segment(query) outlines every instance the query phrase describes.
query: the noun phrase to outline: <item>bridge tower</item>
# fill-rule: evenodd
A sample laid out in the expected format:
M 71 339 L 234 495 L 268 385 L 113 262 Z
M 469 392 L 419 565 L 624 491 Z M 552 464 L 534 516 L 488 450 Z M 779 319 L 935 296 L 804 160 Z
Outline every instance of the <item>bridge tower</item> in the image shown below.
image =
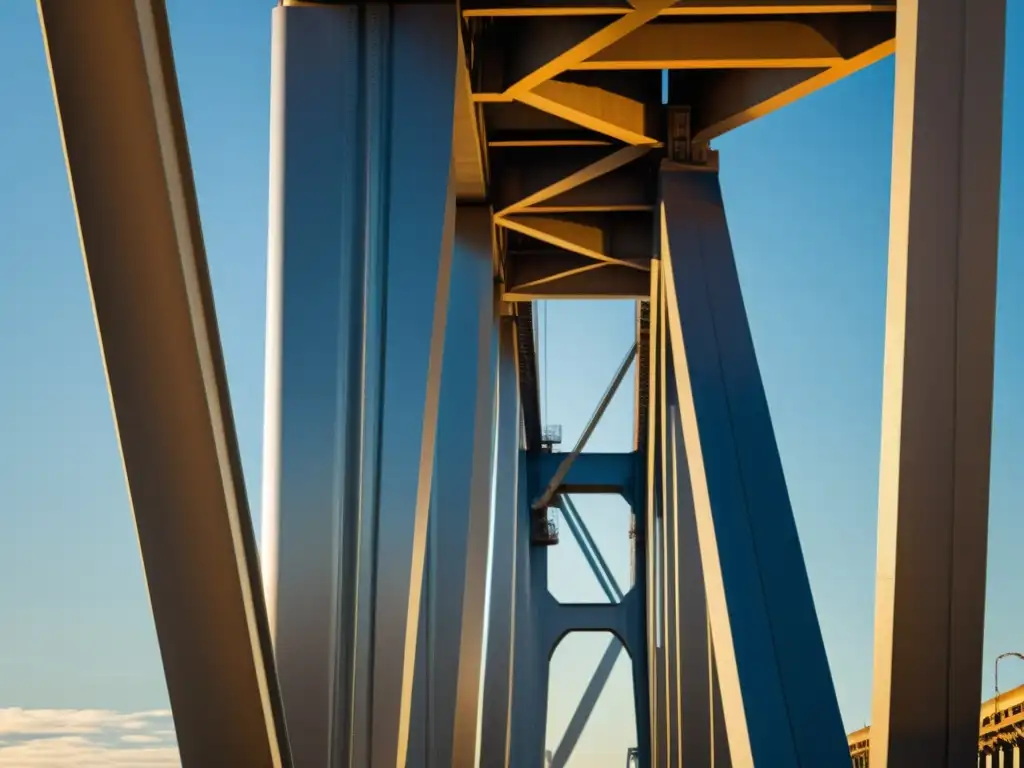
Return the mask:
M 243 484 L 164 3 L 160 0 L 38 0 L 95 314 L 184 767 L 527 766 L 544 760 L 547 664 L 551 648 L 569 629 L 612 631 L 631 654 L 642 765 L 841 766 L 850 760 L 737 275 L 713 142 L 725 133 L 896 53 L 896 97 L 879 538 L 872 766 L 969 765 L 977 748 L 985 569 L 1005 0 L 643 0 L 283 1 L 273 12 L 264 488 L 259 555 Z M 531 301 L 580 298 L 637 301 L 635 450 L 626 454 L 546 452 L 540 417 Z M 624 496 L 634 512 L 635 579 L 606 606 L 559 605 L 545 589 L 546 549 L 534 523 L 556 507 L 573 536 L 587 536 L 570 496 L 598 488 Z

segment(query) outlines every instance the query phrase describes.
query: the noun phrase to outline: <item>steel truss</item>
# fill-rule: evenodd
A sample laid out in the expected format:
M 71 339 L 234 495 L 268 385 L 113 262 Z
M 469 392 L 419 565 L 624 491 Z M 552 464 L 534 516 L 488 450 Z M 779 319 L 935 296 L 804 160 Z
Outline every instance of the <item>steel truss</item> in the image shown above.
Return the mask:
M 564 766 L 623 646 L 631 658 L 639 743 L 627 759 L 643 766 L 840 766 L 850 760 L 736 272 L 711 140 L 897 51 L 896 112 L 881 485 L 872 765 L 965 765 L 976 750 L 983 617 L 1005 0 L 879 1 L 657 0 L 284 3 L 273 11 L 272 131 L 262 549 L 258 557 L 240 467 L 164 6 L 160 0 L 38 0 L 96 320 L 184 767 L 531 766 L 543 760 L 549 654 L 568 631 L 609 631 L 615 636 L 551 762 Z M 637 340 L 594 420 L 637 357 L 636 451 L 618 456 L 583 452 L 587 433 L 567 457 L 542 451 L 531 300 L 581 297 L 637 300 Z M 546 589 L 547 548 L 534 545 L 534 520 L 551 505 L 559 507 L 610 601 L 604 605 L 559 604 Z M 634 579 L 624 590 L 612 578 L 569 495 L 617 492 L 633 509 Z

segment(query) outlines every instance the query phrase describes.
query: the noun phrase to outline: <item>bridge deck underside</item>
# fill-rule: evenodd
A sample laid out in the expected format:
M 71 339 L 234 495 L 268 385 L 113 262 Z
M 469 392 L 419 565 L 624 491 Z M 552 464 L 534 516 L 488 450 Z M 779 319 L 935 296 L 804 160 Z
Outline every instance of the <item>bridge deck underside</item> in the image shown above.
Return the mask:
M 485 198 L 494 208 L 505 300 L 518 304 L 525 419 L 529 446 L 539 442 L 539 415 L 530 392 L 536 385 L 532 317 L 523 307 L 531 300 L 578 298 L 645 301 L 649 292 L 649 263 L 659 249 L 654 235 L 658 169 L 666 157 L 685 162 L 713 162 L 707 146 L 713 139 L 877 61 L 894 51 L 895 2 L 728 0 L 626 2 L 622 0 L 465 0 L 462 5 L 469 91 L 459 110 L 455 149 L 460 198 Z M 646 434 L 646 376 L 637 378 L 635 433 Z M 638 306 L 638 371 L 647 370 L 646 310 Z

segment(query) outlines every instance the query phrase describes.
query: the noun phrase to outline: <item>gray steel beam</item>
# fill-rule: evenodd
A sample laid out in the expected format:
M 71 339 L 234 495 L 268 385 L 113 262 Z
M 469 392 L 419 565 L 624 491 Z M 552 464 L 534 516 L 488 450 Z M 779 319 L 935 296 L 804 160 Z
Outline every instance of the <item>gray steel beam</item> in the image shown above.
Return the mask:
M 497 463 L 490 574 L 490 607 L 486 649 L 480 765 L 509 768 L 510 753 L 512 678 L 515 663 L 514 640 L 516 633 L 516 601 L 518 529 L 520 428 L 520 403 L 517 358 L 517 340 L 514 317 L 502 317 L 500 323 L 498 370 L 497 442 Z
M 445 344 L 436 453 L 434 504 L 430 524 L 433 529 L 431 576 L 431 654 L 429 665 L 432 700 L 430 719 L 433 736 L 428 764 L 446 767 L 475 765 L 480 718 L 480 699 L 488 558 L 490 538 L 498 316 L 495 295 L 491 214 L 486 206 L 458 206 Z
M 636 462 L 632 452 L 622 453 L 609 453 L 588 452 L 580 454 L 561 483 L 561 493 L 604 494 L 617 494 L 632 502 L 632 490 L 636 472 Z M 548 480 L 553 477 L 566 454 L 541 452 L 530 456 L 535 475 L 530 479 L 540 486 L 546 485 Z
M 552 600 L 547 590 L 547 573 L 546 552 L 544 548 L 531 546 L 531 523 L 532 513 L 529 502 L 531 486 L 535 481 L 531 475 L 529 453 L 520 452 L 520 466 L 521 483 L 517 512 L 516 580 L 514 653 L 510 766 L 535 766 L 543 757 L 546 732 L 550 645 L 541 646 L 544 628 L 541 613 L 548 601 Z
M 451 153 L 458 60 L 458 19 L 454 4 L 352 5 L 278 7 L 274 12 L 274 33 L 263 555 L 284 693 L 299 765 L 347 764 L 390 767 L 405 765 L 425 555 L 455 210 Z M 415 103 L 415 120 L 402 114 Z
M 876 592 L 874 693 L 871 738 L 871 765 L 973 765 L 977 748 L 983 646 L 1001 154 L 1006 1 L 1002 0 L 945 0 L 927 3 L 901 0 L 898 12 L 891 217 L 883 403 Z
M 732 760 L 735 765 L 839 766 L 849 761 L 846 741 L 747 320 L 727 226 L 717 172 L 680 168 L 667 164 L 661 175 L 661 225 L 668 325 L 688 468 L 693 496 L 711 626 Z
M 359 392 L 362 383 L 356 370 L 365 352 L 354 338 L 374 309 L 360 300 L 363 265 L 347 253 L 355 234 L 339 224 L 337 216 L 355 184 L 351 143 L 337 138 L 356 135 L 356 120 L 345 109 L 359 87 L 355 65 L 360 53 L 353 34 L 355 11 L 349 8 L 319 9 L 277 8 L 272 15 L 271 148 L 264 446 L 262 556 L 265 588 L 290 725 L 297 767 L 323 765 L 352 749 L 346 727 L 351 702 L 336 699 L 336 691 L 349 689 L 352 683 L 351 656 L 355 639 L 344 634 L 355 611 L 353 594 L 341 596 L 344 582 L 357 578 L 352 565 L 359 551 L 360 512 L 349 500 L 357 495 L 360 481 L 347 471 L 361 453 Z M 333 50 L 336 37 L 353 43 L 343 56 Z M 335 98 L 324 98 L 328 83 Z
M 41 0 L 39 11 L 103 360 L 183 766 L 232 765 L 277 768 L 290 764 L 256 549 L 236 440 L 164 3 L 153 0 L 108 0 L 100 4 Z

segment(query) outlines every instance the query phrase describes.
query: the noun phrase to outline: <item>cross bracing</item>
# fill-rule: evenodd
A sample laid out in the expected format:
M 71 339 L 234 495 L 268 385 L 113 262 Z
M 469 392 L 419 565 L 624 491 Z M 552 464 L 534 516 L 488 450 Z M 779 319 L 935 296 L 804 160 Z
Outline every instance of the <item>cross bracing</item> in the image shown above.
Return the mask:
M 285 2 L 273 11 L 264 520 L 259 553 L 244 491 L 166 16 L 161 0 L 39 0 L 40 15 L 104 362 L 184 766 L 530 766 L 542 761 L 549 653 L 568 631 L 610 631 L 630 655 L 639 743 L 627 758 L 639 765 L 829 766 L 850 760 L 735 267 L 713 140 L 896 53 L 896 99 L 879 532 L 872 765 L 965 765 L 977 754 L 985 558 L 1005 0 L 854 2 L 748 0 Z M 577 449 L 565 455 L 544 452 L 531 301 L 575 298 L 636 300 L 634 452 L 608 455 Z M 551 507 L 561 507 L 614 601 L 598 606 L 557 603 L 545 586 Z M 608 579 L 571 495 L 616 492 L 632 508 L 633 578 L 628 588 Z M 566 761 L 607 667 L 603 662 L 552 761 Z

